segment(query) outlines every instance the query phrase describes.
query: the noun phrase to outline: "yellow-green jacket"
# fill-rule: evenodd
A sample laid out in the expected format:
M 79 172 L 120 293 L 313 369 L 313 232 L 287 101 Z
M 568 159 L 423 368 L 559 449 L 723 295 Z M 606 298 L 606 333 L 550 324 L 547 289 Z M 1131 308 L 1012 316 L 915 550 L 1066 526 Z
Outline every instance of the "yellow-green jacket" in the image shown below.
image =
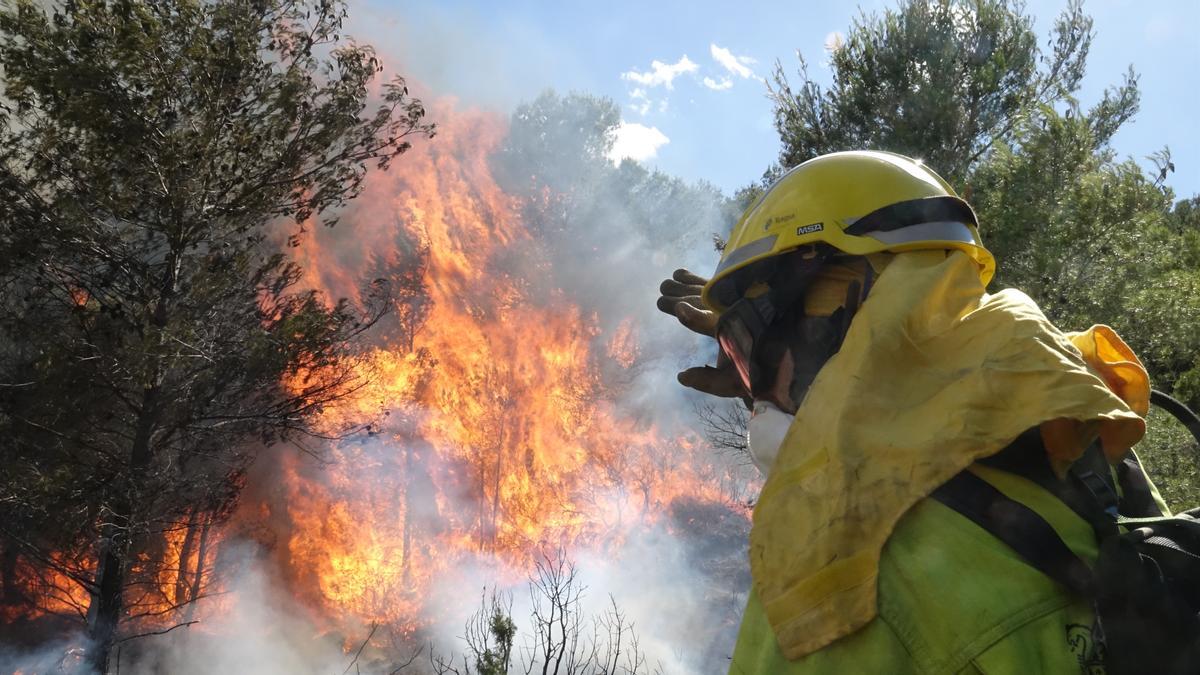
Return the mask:
M 761 605 L 752 591 L 743 619 L 730 671 L 731 675 L 762 674 L 792 675 L 869 673 L 943 675 L 960 673 L 1017 674 L 1061 673 L 1097 675 L 1104 672 L 1093 634 L 1093 608 L 1020 558 L 1017 553 L 970 520 L 928 497 L 904 514 L 884 547 L 878 575 L 878 615 L 863 628 L 793 662 L 783 658 Z M 1076 554 L 1091 565 L 1098 552 L 1092 528 L 1058 499 L 1026 478 L 977 464 L 970 469 L 1012 499 L 1026 505 L 1045 519 Z

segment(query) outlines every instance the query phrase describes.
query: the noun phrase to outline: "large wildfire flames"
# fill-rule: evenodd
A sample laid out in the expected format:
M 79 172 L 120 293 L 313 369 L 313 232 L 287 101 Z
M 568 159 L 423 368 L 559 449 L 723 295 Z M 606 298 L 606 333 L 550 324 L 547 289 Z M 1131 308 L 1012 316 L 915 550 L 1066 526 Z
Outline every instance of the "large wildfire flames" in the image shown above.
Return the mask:
M 627 320 L 604 336 L 597 318 L 543 282 L 551 257 L 521 220 L 519 203 L 496 186 L 487 161 L 504 137 L 503 122 L 487 113 L 456 114 L 443 105 L 435 117 L 443 121 L 436 141 L 409 154 L 389 174 L 376 174 L 346 231 L 324 231 L 306 239 L 299 252 L 314 285 L 335 297 L 350 292 L 349 281 L 369 277 L 380 260 L 400 265 L 417 251 L 427 251 L 428 313 L 418 325 L 399 325 L 368 358 L 374 381 L 345 404 L 324 413 L 333 428 L 353 419 L 382 419 L 366 438 L 356 437 L 333 445 L 334 461 L 317 481 L 294 461 L 287 464 L 284 503 L 290 524 L 285 561 L 292 578 L 317 580 L 302 592 L 329 617 L 417 624 L 428 616 L 426 584 L 483 555 L 498 562 L 500 578 L 522 577 L 544 547 L 617 549 L 631 528 L 658 519 L 677 496 L 721 500 L 716 471 L 709 468 L 694 437 L 665 437 L 620 411 L 614 392 L 600 373 L 630 369 L 637 365 L 636 334 Z
M 317 449 L 325 462 L 288 449 L 275 449 L 272 464 L 254 473 L 242 504 L 224 533 L 205 529 L 203 547 L 194 533 L 168 532 L 162 553 L 172 574 L 164 575 L 153 598 L 165 608 L 197 594 L 183 583 L 219 583 L 219 549 L 236 533 L 257 532 L 290 591 L 308 608 L 323 631 L 349 638 L 367 624 L 383 623 L 410 635 L 439 619 L 434 585 L 452 588 L 461 574 L 463 596 L 477 596 L 479 586 L 466 570 L 487 569 L 491 584 L 521 583 L 544 551 L 599 551 L 616 561 L 626 539 L 640 528 L 666 526 L 672 504 L 681 496 L 693 503 L 726 503 L 726 469 L 710 465 L 711 451 L 691 433 L 667 432 L 651 415 L 627 409 L 621 394 L 643 364 L 634 320 L 604 317 L 549 282 L 551 267 L 562 264 L 522 219 L 522 201 L 503 192 L 488 163 L 506 135 L 504 119 L 485 112 L 458 112 L 447 102 L 431 111 L 440 126 L 437 138 L 412 149 L 386 173 L 374 172 L 363 195 L 335 229 L 312 227 L 292 250 L 306 270 L 306 284 L 330 297 L 356 297 L 364 279 L 389 278 L 397 299 L 395 311 L 375 328 L 373 344 L 359 366 L 368 385 L 321 415 L 320 426 L 330 432 L 368 424 L 365 430 Z M 42 602 L 49 612 L 86 609 L 86 592 Z M 199 605 L 198 618 L 217 623 L 238 599 Z M 72 587 L 61 579 L 44 587 Z

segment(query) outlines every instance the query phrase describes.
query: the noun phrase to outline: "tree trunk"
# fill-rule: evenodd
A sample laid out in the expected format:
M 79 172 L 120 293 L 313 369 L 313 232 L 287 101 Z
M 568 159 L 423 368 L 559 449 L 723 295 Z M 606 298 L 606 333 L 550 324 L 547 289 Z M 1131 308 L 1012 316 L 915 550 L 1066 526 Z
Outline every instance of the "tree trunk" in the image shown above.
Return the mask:
M 105 674 L 122 610 L 122 590 L 124 585 L 125 557 L 120 551 L 121 545 L 119 539 L 123 536 L 115 524 L 110 523 L 103 525 L 100 552 L 95 581 L 97 588 L 88 611 L 88 634 L 92 641 L 87 654 L 88 665 L 96 672 Z
M 487 491 L 486 460 L 481 449 L 477 451 L 478 487 L 477 518 L 478 540 L 478 548 L 481 552 L 485 549 L 486 539 L 486 526 Z
M 185 614 L 184 622 L 190 621 L 194 618 L 197 602 L 201 595 L 204 576 L 206 572 L 205 561 L 208 554 L 209 539 L 213 524 L 211 514 L 206 514 L 200 527 L 200 536 L 197 551 L 196 566 L 188 595 L 188 607 Z
M 164 366 L 161 360 L 156 363 L 143 387 L 140 406 L 126 474 L 118 482 L 107 522 L 102 529 L 99 560 L 95 581 L 97 591 L 89 608 L 89 636 L 92 641 L 87 661 L 101 673 L 105 673 L 121 617 L 123 594 L 130 559 L 129 550 L 139 524 L 134 517 L 134 507 L 140 505 L 153 450 L 152 442 L 160 424 L 162 394 L 161 387 Z M 159 295 L 150 318 L 150 326 L 156 330 L 160 348 L 166 339 L 163 333 L 169 323 L 169 306 L 176 294 L 182 256 L 182 242 L 173 241 L 164 266 Z
M 498 527 L 501 504 L 501 485 L 503 465 L 503 457 L 504 445 L 499 445 L 496 449 L 496 459 L 494 473 L 492 501 L 490 528 L 490 537 L 493 551 L 495 550 L 498 537 Z
M 15 546 L 8 545 L 0 553 L 0 583 L 3 589 L 0 599 L 0 604 L 9 605 L 21 604 L 25 599 L 17 580 L 17 564 L 19 560 L 19 553 Z
M 194 507 L 189 510 L 184 539 L 180 548 L 177 575 L 173 604 L 180 606 L 191 599 L 188 594 L 190 587 L 190 567 L 192 554 L 196 539 L 197 515 L 198 509 Z M 199 573 L 200 563 L 197 563 L 197 573 Z
M 91 640 L 87 662 L 98 672 L 105 674 L 123 610 L 123 592 L 128 571 L 130 538 L 136 525 L 133 516 L 133 508 L 140 498 L 142 480 L 149 465 L 151 454 L 151 438 L 156 429 L 159 412 L 159 390 L 156 385 L 143 390 L 142 405 L 131 450 L 127 475 L 123 477 L 102 529 L 95 583 L 97 590 L 92 598 L 88 613 L 88 635 Z

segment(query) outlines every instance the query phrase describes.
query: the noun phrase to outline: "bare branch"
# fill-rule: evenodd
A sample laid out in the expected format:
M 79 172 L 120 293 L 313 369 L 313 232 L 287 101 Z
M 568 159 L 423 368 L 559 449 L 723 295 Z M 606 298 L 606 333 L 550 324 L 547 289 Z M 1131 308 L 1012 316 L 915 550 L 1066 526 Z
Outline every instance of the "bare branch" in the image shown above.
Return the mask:
M 116 645 L 129 641 L 146 637 L 166 634 L 178 628 L 185 627 L 199 623 L 199 620 L 190 620 L 192 621 L 183 622 L 162 630 L 147 632 L 115 640 L 113 644 Z
M 370 640 L 374 635 L 379 626 L 378 622 L 373 622 L 367 636 L 359 647 L 350 663 L 343 672 L 342 675 L 346 675 L 357 662 L 361 654 Z

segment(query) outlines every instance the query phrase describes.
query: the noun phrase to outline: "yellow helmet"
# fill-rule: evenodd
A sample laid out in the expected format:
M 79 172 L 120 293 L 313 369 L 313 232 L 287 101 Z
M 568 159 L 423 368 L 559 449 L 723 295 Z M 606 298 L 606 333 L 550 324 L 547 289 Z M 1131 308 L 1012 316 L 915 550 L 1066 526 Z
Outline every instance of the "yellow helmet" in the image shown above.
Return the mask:
M 718 267 L 701 293 L 705 304 L 721 313 L 744 294 L 751 280 L 738 273 L 765 260 L 807 245 L 822 244 L 849 255 L 929 249 L 955 249 L 964 251 L 978 264 L 981 282 L 986 285 L 994 274 L 995 261 L 980 239 L 974 212 L 941 177 L 920 162 L 894 153 L 873 151 L 847 151 L 820 156 L 795 166 L 774 183 L 742 216 L 731 233 Z

